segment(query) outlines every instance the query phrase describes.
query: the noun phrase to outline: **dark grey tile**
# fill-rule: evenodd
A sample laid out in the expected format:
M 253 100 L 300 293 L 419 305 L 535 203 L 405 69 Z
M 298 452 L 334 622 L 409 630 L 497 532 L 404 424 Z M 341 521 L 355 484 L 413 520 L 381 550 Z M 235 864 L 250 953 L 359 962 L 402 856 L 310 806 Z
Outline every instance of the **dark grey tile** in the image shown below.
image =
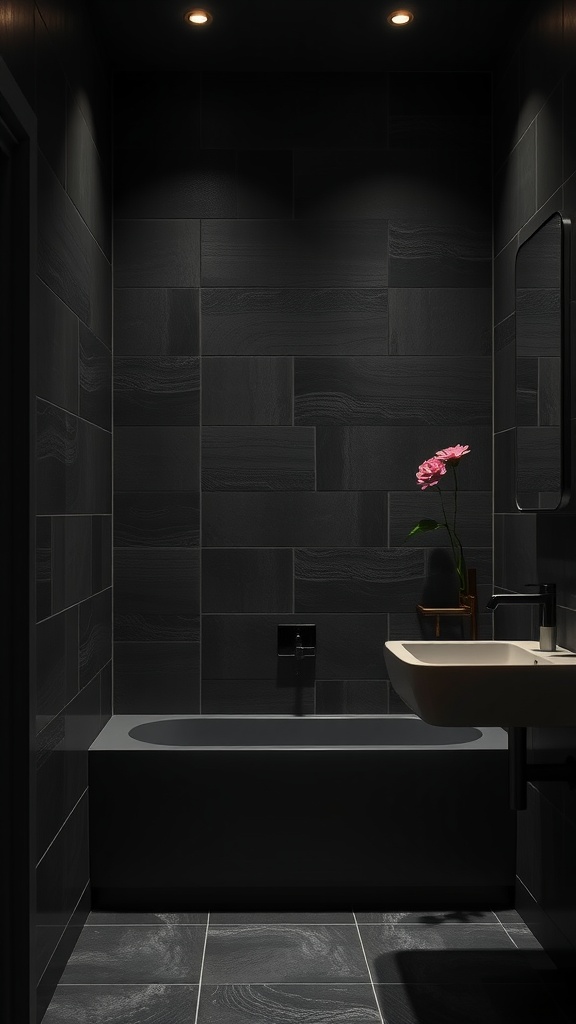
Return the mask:
M 114 543 L 116 547 L 189 547 L 198 546 L 200 518 L 199 509 L 199 494 L 184 491 L 142 492 L 118 491 L 115 496 L 114 513 Z
M 220 714 L 224 715 L 245 714 L 258 715 L 281 714 L 288 715 L 305 714 L 309 715 L 314 713 L 314 687 L 303 688 L 287 685 L 279 686 L 276 679 L 203 679 L 202 683 L 201 710 L 202 714 Z
M 320 426 L 316 428 L 317 440 L 317 468 L 318 486 L 320 490 L 348 490 L 406 491 L 417 488 L 416 473 L 421 463 L 446 446 L 458 443 L 470 445 L 470 455 L 460 463 L 458 470 L 458 486 L 461 491 L 490 490 L 492 481 L 492 450 L 491 427 L 468 424 L 463 431 L 461 423 L 455 420 L 456 426 L 437 425 L 431 426 Z M 422 518 L 428 517 L 424 510 L 424 500 L 429 508 L 430 490 L 422 494 L 423 504 Z
M 175 149 L 156 145 L 154 149 L 148 148 L 135 151 L 118 149 L 115 156 L 114 177 L 114 197 L 115 217 L 123 219 L 156 218 L 160 219 L 219 218 L 228 218 L 237 216 L 236 175 L 236 155 L 230 151 Z
M 295 554 L 295 611 L 310 613 L 318 611 L 329 612 L 381 612 L 407 610 L 418 603 L 424 581 L 425 565 L 422 551 L 393 548 L 366 548 L 362 549 L 296 549 Z
M 248 549 L 223 548 L 219 549 L 204 549 L 202 557 L 202 612 L 293 612 L 293 556 L 291 550 L 266 548 Z
M 78 609 L 75 607 L 43 621 L 37 625 L 37 672 L 36 695 L 36 722 L 38 731 L 46 726 L 79 690 L 79 665 Z
M 37 303 L 36 352 L 37 361 L 36 374 L 36 389 L 39 396 L 59 407 L 74 413 L 78 413 L 78 317 L 58 298 L 59 297 L 38 278 L 36 296 Z
M 470 357 L 461 362 L 445 357 L 422 357 L 416 362 L 413 358 L 398 356 L 394 358 L 362 357 L 308 358 L 295 360 L 295 393 L 294 422 L 300 424 L 340 423 L 347 425 L 438 425 L 451 421 L 466 425 L 491 423 L 491 359 L 480 357 Z
M 272 1020 L 289 1019 L 295 1021 L 304 1021 L 312 1019 L 319 1024 L 380 1024 L 380 1017 L 371 985 L 354 983 L 348 986 L 344 984 L 268 985 L 235 985 L 203 986 L 198 1020 L 199 1024 L 240 1024 L 248 1019 L 256 1024 L 267 1024 Z
M 449 116 L 468 116 L 473 110 L 474 118 L 491 114 L 491 78 L 487 73 L 461 72 L 436 72 L 416 71 L 404 72 L 396 71 L 390 78 L 390 109 L 392 116 L 410 116 L 425 115 L 433 118 L 440 113 Z
M 46 967 L 89 880 L 88 839 L 88 811 L 87 792 L 85 792 L 54 841 L 36 867 L 36 896 L 37 918 L 36 976 L 40 977 Z
M 516 327 L 514 313 L 495 327 L 494 334 L 494 425 L 495 431 L 507 430 L 515 426 L 515 390 L 516 354 L 515 347 Z
M 103 667 L 99 674 L 100 708 L 100 720 L 102 729 L 112 715 L 113 709 L 113 665 L 111 660 L 107 665 Z
M 495 215 L 495 248 L 498 253 L 537 210 L 536 193 L 536 124 L 533 122 L 516 145 L 505 163 L 495 176 L 494 187 Z
M 111 434 L 92 424 L 88 423 L 39 400 L 37 406 L 37 513 L 43 515 L 99 513 L 106 514 L 111 513 Z
M 458 983 L 440 984 L 376 985 L 375 990 L 384 1021 L 418 1024 L 425 1019 L 428 1024 L 459 1024 L 464 1020 L 469 1024 L 484 1024 L 489 1021 L 499 1024 L 538 1024 L 543 1020 L 555 1024 L 569 1024 L 570 1020 L 555 1003 L 554 994 L 548 986 L 535 984 L 484 984 L 480 978 L 476 984 L 468 985 Z
M 316 713 L 346 715 L 385 714 L 389 713 L 389 684 L 385 679 L 373 680 L 343 679 L 345 680 L 316 680 Z
M 429 928 L 413 925 L 360 925 L 360 933 L 373 979 L 378 984 L 452 984 L 456 975 L 461 982 L 471 985 L 502 982 L 533 983 L 539 980 L 538 975 L 531 970 L 522 953 L 516 949 L 501 925 L 462 924 L 457 927 L 438 926 Z
M 341 287 L 350 288 L 383 287 L 387 282 L 387 232 L 385 223 L 373 220 L 340 222 L 332 221 L 311 225 L 307 222 L 284 220 L 223 221 L 207 221 L 202 230 L 202 285 L 207 286 L 232 287 Z
M 108 589 L 83 602 L 79 609 L 79 673 L 80 687 L 84 687 L 110 660 L 112 656 L 112 589 Z
M 187 148 L 194 149 L 200 146 L 201 94 L 201 72 L 187 69 L 185 73 L 173 69 L 149 67 L 145 76 L 136 76 L 127 68 L 118 67 L 115 76 L 115 121 L 116 135 L 115 144 L 117 149 L 133 149 L 138 160 L 138 152 L 149 149 L 151 133 L 161 140 L 163 148 L 180 150 Z M 170 93 L 170 103 L 166 102 L 167 89 Z
M 491 354 L 492 334 L 491 330 L 492 296 L 490 288 L 423 288 L 389 288 L 389 311 L 390 353 L 399 355 L 428 356 L 448 355 L 452 357 L 487 356 Z
M 485 227 L 475 227 L 464 222 L 458 223 L 443 222 L 435 224 L 423 219 L 419 223 L 413 220 L 391 221 L 389 228 L 389 285 L 393 287 L 462 287 L 483 288 L 491 286 L 491 233 L 487 221 Z
M 129 925 L 144 925 L 148 926 L 157 925 L 161 927 L 167 925 L 171 926 L 182 925 L 207 925 L 208 919 L 208 912 L 144 912 L 92 911 L 86 920 L 85 927 L 115 925 L 125 926 Z
M 114 305 L 114 344 L 115 356 L 153 355 L 180 356 L 197 355 L 199 350 L 199 289 L 189 287 L 173 288 L 133 287 L 116 289 Z
M 563 181 L 563 137 L 562 133 L 563 111 L 563 87 L 560 83 L 547 99 L 545 103 L 538 113 L 536 120 L 537 199 L 537 208 L 541 207 L 560 187 Z
M 49 617 L 52 613 L 52 521 L 51 517 L 36 517 L 36 541 L 35 564 L 36 586 L 36 622 Z
M 84 890 L 65 927 L 45 969 L 36 986 L 36 1010 L 39 1019 L 43 1017 L 55 992 L 63 970 L 80 934 L 89 909 L 90 897 L 89 884 Z
M 387 350 L 388 328 L 388 293 L 383 287 L 361 288 L 357 287 L 255 288 L 203 288 L 202 295 L 202 342 L 204 355 L 336 355 L 385 354 Z
M 538 513 L 521 513 L 517 512 L 505 516 L 501 514 L 494 516 L 495 585 L 510 590 L 522 591 L 526 583 L 539 578 L 538 565 Z
M 495 257 L 494 262 L 494 322 L 497 324 L 515 312 L 515 264 L 518 242 L 516 235 Z
M 114 383 L 114 420 L 116 425 L 199 425 L 200 366 L 198 357 L 172 356 L 132 356 L 117 358 L 115 362 Z
M 292 424 L 293 384 L 293 371 L 291 358 L 263 357 L 230 357 L 220 358 L 204 357 L 202 364 L 202 421 L 204 425 L 288 425 Z
M 117 549 L 115 560 L 115 640 L 120 641 L 198 641 L 199 591 L 199 555 L 197 550 L 185 549 Z
M 74 205 L 45 161 L 41 157 L 39 164 L 38 272 L 40 277 L 98 338 L 110 345 L 111 338 L 111 268 L 110 263 Z
M 497 925 L 500 915 L 496 916 L 494 912 L 486 910 L 470 910 L 462 908 L 457 910 L 437 911 L 439 910 L 394 912 L 377 911 L 373 912 L 361 911 L 354 912 L 358 924 L 403 925 L 420 925 L 433 928 L 442 925 L 481 924 Z
M 275 680 L 277 673 L 277 625 L 283 622 L 303 623 L 302 615 L 204 615 L 202 643 L 203 679 L 226 680 Z M 364 614 L 314 614 L 312 621 L 316 624 L 317 632 L 316 674 L 318 679 L 382 679 L 384 671 L 382 648 L 387 635 L 387 615 L 368 613 Z
M 93 560 L 92 539 L 92 516 L 54 516 L 52 520 L 52 612 L 58 612 L 89 597 L 92 591 L 92 564 Z
M 97 925 L 84 929 L 62 976 L 62 985 L 132 984 L 197 985 L 199 981 L 206 930 L 205 926 L 165 924 L 161 926 L 132 926 L 128 925 L 106 926 Z
M 315 444 L 314 431 L 309 428 L 287 427 L 210 427 L 202 429 L 202 484 L 204 490 L 256 490 L 313 490 L 315 486 Z
M 422 144 L 416 149 L 361 150 L 357 149 L 313 149 L 295 152 L 295 212 L 297 217 L 334 219 L 371 218 L 449 222 L 455 225 L 472 219 L 483 220 L 489 231 L 490 217 L 490 187 L 489 145 L 478 149 L 472 154 L 450 152 L 438 147 L 426 149 Z
M 93 135 L 81 109 L 76 101 L 73 90 L 69 88 L 67 94 L 66 153 L 66 189 L 71 199 L 107 257 L 110 258 L 111 250 L 112 219 L 110 182 L 107 169 L 98 152 Z
M 285 910 L 283 911 L 264 911 L 256 912 L 234 911 L 216 911 L 210 913 L 210 923 L 212 927 L 219 925 L 249 926 L 278 925 L 355 925 L 353 911 L 307 911 Z
M 280 547 L 324 545 L 351 547 L 355 545 L 379 545 L 385 542 L 387 517 L 385 495 L 375 491 L 371 493 L 319 493 L 285 492 L 281 494 L 263 493 L 204 493 L 203 498 L 203 546 L 256 546 L 261 545 Z
M 490 146 L 491 122 L 490 115 L 478 113 L 476 107 L 464 114 L 443 109 L 441 105 L 438 109 L 415 113 L 390 114 L 389 143 L 391 149 L 408 150 L 438 149 L 445 152 L 451 152 L 455 159 L 462 159 L 463 154 L 475 154 L 485 146 Z M 459 87 L 455 80 L 451 92 L 456 92 Z M 427 83 L 437 75 L 427 77 Z
M 237 187 L 238 217 L 243 218 L 288 218 L 292 217 L 293 201 L 293 160 L 292 151 L 241 150 L 237 154 Z
M 368 982 L 369 978 L 361 945 L 356 930 L 345 926 L 267 926 L 217 926 L 209 928 L 204 965 L 203 984 L 243 984 L 272 982 L 327 983 L 338 981 Z
M 199 285 L 200 230 L 198 221 L 183 219 L 165 219 L 161 220 L 117 220 L 115 224 L 114 249 L 115 269 L 115 284 L 117 288 L 190 288 Z
M 67 744 L 67 714 L 63 712 L 54 718 L 41 732 L 37 740 L 36 773 L 37 800 L 36 811 L 37 845 L 38 855 L 43 855 L 88 785 L 88 768 L 86 752 L 81 750 L 71 750 Z
M 80 323 L 79 348 L 79 413 L 85 419 L 97 424 L 106 430 L 111 431 L 112 385 L 112 358 L 109 349 L 92 334 L 84 325 Z
M 199 429 L 195 427 L 161 426 L 118 427 L 115 433 L 115 478 L 117 491 L 178 491 L 193 492 L 199 489 Z
M 183 984 L 172 985 L 163 983 L 130 985 L 122 982 L 111 984 L 63 984 L 58 986 L 43 1020 L 48 1024 L 61 1024 L 65 1022 L 82 1019 L 99 1024 L 139 1024 L 145 1019 L 150 1024 L 190 1024 L 195 1018 L 199 986 Z
M 112 516 L 92 516 L 92 590 L 96 593 L 112 585 Z
M 116 642 L 114 646 L 115 665 L 114 672 L 114 709 L 116 714 L 198 714 L 200 710 L 200 651 L 198 642 Z
M 429 488 L 430 495 L 415 488 L 413 492 L 394 492 L 389 495 L 389 544 L 400 545 L 406 540 L 411 528 L 421 519 L 428 518 L 443 523 L 442 506 L 435 488 Z M 458 494 L 457 515 L 457 533 L 464 546 L 492 546 L 492 496 L 490 491 L 463 491 Z M 446 530 L 420 534 L 412 539 L 411 543 L 420 547 L 436 547 L 445 545 L 449 540 Z M 444 505 L 450 524 L 453 523 L 453 511 L 452 488 L 450 484 L 450 495 L 444 494 Z

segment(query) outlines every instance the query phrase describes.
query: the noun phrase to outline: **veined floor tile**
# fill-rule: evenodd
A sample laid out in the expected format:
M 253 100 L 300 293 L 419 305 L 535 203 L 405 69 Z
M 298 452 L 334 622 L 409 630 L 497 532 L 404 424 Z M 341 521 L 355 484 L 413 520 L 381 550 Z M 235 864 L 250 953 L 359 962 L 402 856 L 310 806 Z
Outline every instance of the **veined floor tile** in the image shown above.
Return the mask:
M 285 925 L 279 926 L 209 927 L 202 981 L 207 984 L 236 984 L 293 983 L 370 982 L 364 955 L 356 929 L 345 926 L 326 926 Z
M 85 928 L 82 932 L 61 979 L 62 984 L 85 984 L 180 983 L 195 984 L 199 982 L 206 931 L 204 926 L 170 925 L 161 926 L 96 926 Z
M 371 985 L 357 984 L 348 985 L 342 984 L 309 985 L 237 985 L 203 986 L 197 1024 L 278 1024 L 380 1024 L 381 1020 Z
M 274 912 L 270 911 L 253 913 L 241 912 L 229 912 L 219 911 L 210 914 L 210 925 L 240 925 L 244 926 L 255 925 L 276 925 L 280 924 L 297 925 L 355 925 L 353 911 L 333 912 L 329 911 L 315 912 L 283 911 Z
M 193 913 L 189 912 L 178 913 L 172 912 L 167 913 L 119 912 L 95 912 L 90 913 L 84 926 L 102 925 L 118 925 L 127 926 L 146 925 L 150 926 L 155 925 L 207 925 L 208 912 Z
M 43 1024 L 120 1024 L 189 1024 L 194 1024 L 198 994 L 198 986 L 153 984 L 155 985 L 59 985 L 43 1020 Z
M 487 924 L 498 925 L 497 915 L 490 911 L 476 911 L 452 910 L 450 911 L 430 911 L 384 912 L 378 911 L 370 912 L 362 911 L 354 913 L 358 924 L 407 925 L 426 925 L 431 926 L 443 924 Z

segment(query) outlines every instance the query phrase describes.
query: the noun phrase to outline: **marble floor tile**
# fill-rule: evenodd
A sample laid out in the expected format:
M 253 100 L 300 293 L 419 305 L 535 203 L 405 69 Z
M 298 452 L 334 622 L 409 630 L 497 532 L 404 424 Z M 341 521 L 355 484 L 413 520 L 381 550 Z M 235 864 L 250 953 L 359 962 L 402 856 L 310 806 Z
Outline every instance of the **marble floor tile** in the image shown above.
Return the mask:
M 126 926 L 147 925 L 207 925 L 208 912 L 184 912 L 180 913 L 172 912 L 161 913 L 143 912 L 102 912 L 94 911 L 89 914 L 84 926 L 91 926 L 122 925 Z
M 362 911 L 354 912 L 358 924 L 372 924 L 393 925 L 397 924 L 424 925 L 457 924 L 487 924 L 498 925 L 498 920 L 494 912 L 482 910 L 473 910 L 469 911 L 461 910 L 435 911 L 422 911 L 392 912 L 376 911 L 372 912 Z
M 357 930 L 348 926 L 269 925 L 265 926 L 209 927 L 202 981 L 206 984 L 237 984 L 289 983 L 370 982 L 364 955 Z
M 59 985 L 43 1020 L 43 1024 L 145 1024 L 194 1024 L 198 994 L 198 986 L 153 984 L 149 985 Z
M 281 924 L 296 925 L 300 924 L 309 925 L 355 925 L 354 915 L 352 911 L 335 912 L 325 911 L 316 912 L 282 911 L 275 912 L 269 911 L 252 913 L 231 911 L 233 912 L 218 911 L 210 914 L 210 925 L 276 925 Z
M 197 1024 L 277 1024 L 382 1024 L 372 986 L 368 984 L 326 984 L 322 985 L 308 984 L 304 985 L 239 985 L 203 986 Z
M 84 928 L 61 978 L 62 984 L 159 983 L 199 983 L 206 928 L 201 926 L 166 925 L 160 926 L 106 926 L 99 925 Z

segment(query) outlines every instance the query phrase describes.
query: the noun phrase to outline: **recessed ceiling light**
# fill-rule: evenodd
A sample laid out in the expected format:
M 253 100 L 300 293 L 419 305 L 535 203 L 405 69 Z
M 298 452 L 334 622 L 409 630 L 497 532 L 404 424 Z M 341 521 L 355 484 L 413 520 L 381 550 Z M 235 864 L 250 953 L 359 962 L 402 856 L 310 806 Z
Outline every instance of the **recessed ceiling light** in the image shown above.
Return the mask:
M 396 26 L 401 26 L 409 23 L 415 18 L 412 12 L 408 10 L 398 10 L 389 14 L 387 20 L 392 24 Z
M 203 9 L 194 9 L 189 11 L 185 15 L 185 20 L 190 24 L 196 26 L 203 26 L 210 23 L 213 19 L 211 14 L 207 11 Z

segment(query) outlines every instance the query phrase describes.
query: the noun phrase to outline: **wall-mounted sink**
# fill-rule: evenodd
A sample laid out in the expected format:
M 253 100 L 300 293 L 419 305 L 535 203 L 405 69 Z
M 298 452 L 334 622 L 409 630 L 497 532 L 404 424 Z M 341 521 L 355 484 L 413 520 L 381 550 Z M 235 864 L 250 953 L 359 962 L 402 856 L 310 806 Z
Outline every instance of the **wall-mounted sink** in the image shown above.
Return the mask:
M 429 724 L 445 726 L 517 726 L 576 725 L 576 654 L 560 648 L 553 652 L 541 652 L 536 641 L 387 641 L 384 652 L 390 681 L 395 691 L 413 711 Z

